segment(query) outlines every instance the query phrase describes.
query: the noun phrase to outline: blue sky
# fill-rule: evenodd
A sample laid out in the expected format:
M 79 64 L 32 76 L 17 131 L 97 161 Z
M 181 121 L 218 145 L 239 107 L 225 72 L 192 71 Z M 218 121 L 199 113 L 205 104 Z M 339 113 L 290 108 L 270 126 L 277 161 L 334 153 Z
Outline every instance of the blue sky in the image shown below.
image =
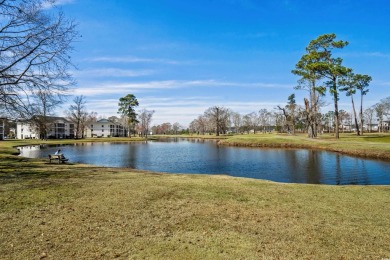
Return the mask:
M 272 110 L 278 105 L 284 105 L 289 95 L 295 92 L 297 103 L 302 104 L 306 92 L 293 89 L 298 78 L 290 73 L 311 40 L 324 33 L 336 33 L 339 39 L 349 41 L 350 45 L 335 54 L 344 59 L 344 65 L 353 68 L 356 73 L 367 74 L 373 77 L 369 93 L 365 98 L 365 108 L 390 95 L 390 1 L 383 0 L 359 1 L 340 0 L 336 1 L 305 0 L 196 0 L 62 0 L 58 2 L 65 15 L 75 20 L 82 37 L 74 45 L 73 60 L 79 70 L 73 72 L 78 85 L 71 91 L 75 95 L 86 95 L 88 111 L 97 111 L 100 116 L 116 115 L 118 99 L 130 93 L 135 94 L 140 103 L 140 108 L 155 110 L 153 125 L 165 122 L 178 122 L 185 126 L 210 106 L 221 105 L 243 114 L 265 108 Z M 340 108 L 351 112 L 350 99 L 341 94 Z M 328 94 L 325 100 L 329 105 L 324 111 L 332 109 L 332 100 Z

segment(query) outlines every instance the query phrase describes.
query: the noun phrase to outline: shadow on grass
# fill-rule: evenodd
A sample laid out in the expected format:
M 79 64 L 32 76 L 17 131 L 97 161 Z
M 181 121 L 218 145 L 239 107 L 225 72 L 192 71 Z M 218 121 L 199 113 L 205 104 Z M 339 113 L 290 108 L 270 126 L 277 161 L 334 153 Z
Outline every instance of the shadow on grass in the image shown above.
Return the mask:
M 70 163 L 61 164 L 51 163 L 36 159 L 32 159 L 15 156 L 1 156 L 0 161 L 0 184 L 10 183 L 14 182 L 33 181 L 35 180 L 54 179 L 85 178 L 101 173 L 103 168 L 91 166 L 91 167 L 80 166 L 76 164 Z M 108 172 L 113 172 L 111 168 Z
M 362 139 L 364 139 L 366 141 L 378 142 L 383 143 L 390 143 L 390 136 L 386 135 L 377 135 L 373 136 L 363 136 Z

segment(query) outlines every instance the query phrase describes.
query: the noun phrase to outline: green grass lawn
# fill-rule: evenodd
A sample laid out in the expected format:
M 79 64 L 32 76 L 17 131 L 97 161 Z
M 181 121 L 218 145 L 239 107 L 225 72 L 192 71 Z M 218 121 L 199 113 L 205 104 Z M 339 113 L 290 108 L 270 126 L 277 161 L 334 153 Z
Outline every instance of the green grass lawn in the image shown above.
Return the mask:
M 61 259 L 126 259 L 130 258 L 185 259 L 257 259 L 261 258 L 304 259 L 379 259 L 390 257 L 390 223 L 389 219 L 390 205 L 390 190 L 388 186 L 336 186 L 274 183 L 267 181 L 220 176 L 164 174 L 118 168 L 108 168 L 77 164 L 50 164 L 45 160 L 23 158 L 13 155 L 13 146 L 41 141 L 26 140 L 0 142 L 0 255 L 2 259 L 34 259 L 38 258 Z M 257 136 L 228 137 L 243 142 L 264 142 L 284 144 L 301 143 L 306 137 L 276 136 L 261 137 Z M 367 145 L 371 150 L 377 143 L 388 148 L 389 144 L 378 139 L 388 140 L 388 136 L 383 137 L 367 136 L 361 138 L 347 135 L 340 140 L 340 146 Z M 335 140 L 327 136 L 317 140 L 331 146 Z M 54 144 L 59 141 L 47 141 Z

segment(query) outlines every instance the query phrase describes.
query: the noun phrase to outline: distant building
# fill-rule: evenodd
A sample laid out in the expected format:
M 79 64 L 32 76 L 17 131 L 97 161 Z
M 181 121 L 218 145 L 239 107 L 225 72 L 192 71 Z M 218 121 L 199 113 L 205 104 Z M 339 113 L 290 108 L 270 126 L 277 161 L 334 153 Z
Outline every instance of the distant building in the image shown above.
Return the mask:
M 101 119 L 87 126 L 85 134 L 86 137 L 123 137 L 127 136 L 127 130 L 122 124 L 113 122 L 107 119 Z
M 74 138 L 74 124 L 62 117 L 46 117 L 44 122 L 44 126 L 40 125 L 36 123 L 32 120 L 26 120 L 18 121 L 16 125 L 16 139 L 37 139 L 44 138 L 53 139 L 57 139 Z M 44 127 L 48 130 L 46 136 L 42 136 L 42 129 L 40 129 Z
M 372 124 L 367 124 L 364 126 L 364 130 L 367 131 L 371 131 L 375 132 L 378 131 L 378 124 L 376 123 Z
M 390 128 L 390 121 L 388 120 L 384 120 L 386 121 L 383 121 L 381 126 L 380 127 L 382 132 L 389 132 Z

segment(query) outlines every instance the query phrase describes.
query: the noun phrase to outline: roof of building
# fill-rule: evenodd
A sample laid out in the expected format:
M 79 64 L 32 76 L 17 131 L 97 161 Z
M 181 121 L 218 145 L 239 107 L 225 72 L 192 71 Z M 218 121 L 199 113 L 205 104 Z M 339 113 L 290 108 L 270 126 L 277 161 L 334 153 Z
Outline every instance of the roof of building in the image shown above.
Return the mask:
M 112 121 L 105 118 L 101 119 L 91 124 L 109 124 L 123 126 L 121 123 Z
M 114 123 L 112 122 L 107 119 L 103 119 L 105 118 L 99 120 L 95 123 Z
M 51 116 L 46 116 L 46 120 L 51 121 L 64 121 L 66 123 L 72 123 L 69 120 L 63 117 Z M 30 119 L 25 119 L 17 120 L 17 122 L 27 122 L 32 121 L 34 117 L 43 117 L 41 116 L 35 116 L 37 115 L 34 116 Z

